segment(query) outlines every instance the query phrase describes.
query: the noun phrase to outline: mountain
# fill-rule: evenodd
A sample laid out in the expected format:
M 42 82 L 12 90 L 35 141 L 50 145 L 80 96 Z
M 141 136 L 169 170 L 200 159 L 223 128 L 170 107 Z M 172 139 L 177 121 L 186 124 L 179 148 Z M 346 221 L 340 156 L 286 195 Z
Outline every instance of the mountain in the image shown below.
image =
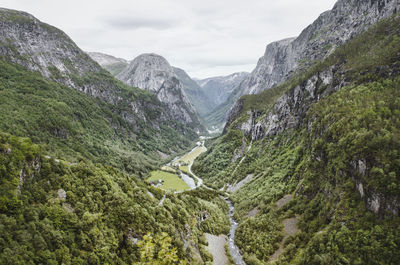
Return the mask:
M 397 13 L 387 19 L 382 20 L 344 44 L 334 49 L 325 59 L 293 74 L 284 82 L 258 94 L 242 96 L 235 105 L 223 135 L 206 143 L 209 151 L 200 157 L 191 168 L 195 174 L 202 176 L 208 186 L 228 191 L 235 203 L 235 216 L 239 224 L 236 233 L 235 241 L 240 249 L 247 264 L 338 264 L 396 264 L 400 257 L 399 242 L 400 206 L 399 176 L 400 172 L 398 156 L 400 123 L 398 117 L 400 110 L 399 94 L 400 76 L 400 18 Z M 351 1 L 352 9 L 346 9 L 349 16 L 362 10 L 367 18 L 376 17 L 379 11 L 383 17 L 400 9 L 393 9 L 389 12 L 387 8 L 394 7 L 393 1 Z M 343 26 L 342 20 L 335 20 L 338 24 L 329 26 L 340 30 L 354 30 Z M 342 7 L 350 7 L 343 1 L 339 1 L 334 8 L 339 15 Z M 315 51 L 316 56 L 327 53 L 323 48 Z M 373 25 L 374 19 L 366 24 Z M 368 26 L 356 25 L 362 29 Z M 285 43 L 293 43 L 292 39 Z
M 160 154 L 163 156 L 186 149 L 197 136 L 193 130 L 174 120 L 169 109 L 152 94 L 137 88 L 128 87 L 113 77 L 85 53 L 64 33 L 56 28 L 41 22 L 28 13 L 1 8 L 0 13 L 0 26 L 1 92 L 1 120 L 0 129 L 4 132 L 12 133 L 17 136 L 30 137 L 37 143 L 47 144 L 51 154 L 68 160 L 77 161 L 80 155 L 96 162 L 108 163 L 128 171 L 143 171 L 159 163 Z
M 210 112 L 206 115 L 203 118 L 209 130 L 214 131 L 220 132 L 224 128 L 227 113 L 234 102 L 234 98 L 232 94 L 234 90 L 247 75 L 248 77 L 248 73 L 241 72 L 243 73 L 236 73 L 226 76 L 213 77 L 205 79 L 197 79 L 196 81 L 199 85 L 204 93 L 208 98 L 210 103 L 214 105 Z
M 195 108 L 200 117 L 202 118 L 215 108 L 216 105 L 210 99 L 207 94 L 203 92 L 200 86 L 183 70 L 179 68 L 173 67 L 175 73 L 182 84 L 185 92 L 189 99 L 191 103 Z
M 248 77 L 234 90 L 234 103 L 241 95 L 252 94 L 256 94 L 279 84 L 290 77 L 295 73 L 300 71 L 326 58 L 339 46 L 356 36 L 381 19 L 389 17 L 395 13 L 399 7 L 398 1 L 391 0 L 387 1 L 351 0 L 352 1 L 340 0 L 335 5 L 332 10 L 325 12 L 320 15 L 318 19 L 305 29 L 302 32 L 297 38 L 290 38 L 272 43 L 267 46 L 264 56 L 260 58 L 256 67 Z
M 208 95 L 209 99 L 213 101 L 214 105 L 216 106 L 220 105 L 225 102 L 233 91 L 242 81 L 244 79 L 250 74 L 245 72 L 244 72 L 235 73 L 227 76 L 222 76 L 214 77 L 203 79 L 196 80 L 196 81 L 206 95 Z
M 129 64 L 126 60 L 117 58 L 113 56 L 95 52 L 89 52 L 88 55 L 116 77 L 128 85 L 140 87 L 139 84 L 153 93 L 157 94 L 164 81 L 163 78 L 167 80 L 178 79 L 183 89 L 183 93 L 187 95 L 182 97 L 184 109 L 193 116 L 193 111 L 195 111 L 203 121 L 205 125 L 212 130 L 217 128 L 220 130 L 223 128 L 226 114 L 232 104 L 228 104 L 227 100 L 233 91 L 249 73 L 242 72 L 233 74 L 226 76 L 213 77 L 205 79 L 198 79 L 195 81 L 182 69 L 176 67 L 172 67 L 174 74 L 171 73 L 171 67 L 164 57 L 154 54 L 145 54 L 138 57 Z M 175 101 L 170 103 L 172 94 L 175 93 L 181 94 L 178 89 L 169 96 L 159 96 L 160 100 L 168 105 L 173 109 L 179 109 L 174 105 L 179 104 Z M 148 78 L 143 76 L 150 71 L 155 72 L 149 75 L 154 81 L 148 82 Z M 157 74 L 156 72 L 166 72 L 162 74 Z M 139 64 L 147 66 L 138 67 Z
M 109 55 L 97 52 L 87 52 L 87 53 L 90 57 L 104 68 L 110 72 L 114 76 L 120 73 L 123 69 L 127 67 L 129 63 L 127 60 L 119 58 Z
M 131 61 L 128 67 L 116 76 L 119 80 L 132 87 L 138 87 L 156 95 L 159 100 L 167 105 L 171 112 L 175 120 L 191 126 L 197 130 L 197 132 L 204 131 L 204 127 L 201 124 L 194 108 L 190 102 L 184 91 L 182 83 L 180 82 L 171 65 L 161 56 L 154 54 L 142 54 Z

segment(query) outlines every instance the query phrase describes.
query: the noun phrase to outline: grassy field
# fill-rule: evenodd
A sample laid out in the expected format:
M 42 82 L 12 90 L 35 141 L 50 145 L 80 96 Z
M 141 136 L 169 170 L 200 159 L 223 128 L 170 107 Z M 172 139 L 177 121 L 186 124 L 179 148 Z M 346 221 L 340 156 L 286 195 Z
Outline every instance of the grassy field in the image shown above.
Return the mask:
M 178 175 L 163 171 L 160 170 L 151 172 L 151 177 L 146 180 L 149 181 L 153 181 L 160 180 L 160 179 L 164 181 L 163 185 L 159 188 L 166 190 L 175 191 L 181 191 L 189 189 L 189 187 Z
M 201 154 L 204 152 L 208 151 L 207 150 L 205 147 L 201 146 L 199 147 L 198 147 L 191 152 L 187 154 L 181 158 L 176 162 L 181 163 L 189 164 L 193 161 Z
M 169 166 L 165 166 L 167 165 L 163 166 L 162 165 L 161 170 L 173 173 L 176 173 L 176 170 L 173 168 Z
M 186 174 L 190 174 L 189 171 L 188 166 L 179 166 L 179 169 Z

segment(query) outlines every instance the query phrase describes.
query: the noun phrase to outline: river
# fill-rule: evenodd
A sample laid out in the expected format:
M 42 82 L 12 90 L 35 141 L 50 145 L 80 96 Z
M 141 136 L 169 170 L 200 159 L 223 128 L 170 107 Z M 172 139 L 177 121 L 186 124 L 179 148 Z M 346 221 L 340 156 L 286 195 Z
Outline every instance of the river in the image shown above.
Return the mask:
M 240 253 L 239 249 L 234 242 L 235 232 L 239 224 L 235 220 L 233 215 L 234 213 L 234 206 L 232 202 L 229 198 L 224 198 L 229 207 L 228 214 L 230 221 L 230 231 L 228 237 L 228 247 L 230 254 L 234 261 L 235 265 L 246 265 Z M 191 189 L 195 189 L 200 187 L 204 187 L 210 189 L 211 189 L 203 184 L 203 180 L 199 177 L 194 174 L 191 169 L 193 162 L 196 157 L 192 157 L 194 158 L 189 163 L 188 169 L 192 177 L 194 177 L 197 181 L 197 186 L 194 180 L 189 176 L 183 173 L 181 174 L 181 178 L 186 182 Z M 193 152 L 198 148 L 204 147 L 204 139 L 200 144 L 187 154 L 185 156 Z M 180 158 L 175 158 L 169 165 L 183 158 L 184 156 Z M 221 257 L 214 257 L 215 261 L 216 260 Z M 250 147 L 251 149 L 251 144 Z
M 238 224 L 235 220 L 233 215 L 234 213 L 234 206 L 231 200 L 227 198 L 224 199 L 227 203 L 229 207 L 228 214 L 230 221 L 230 232 L 228 236 L 228 247 L 230 254 L 233 259 L 235 264 L 238 265 L 246 265 L 240 253 L 239 249 L 234 242 L 235 232 L 238 226 Z

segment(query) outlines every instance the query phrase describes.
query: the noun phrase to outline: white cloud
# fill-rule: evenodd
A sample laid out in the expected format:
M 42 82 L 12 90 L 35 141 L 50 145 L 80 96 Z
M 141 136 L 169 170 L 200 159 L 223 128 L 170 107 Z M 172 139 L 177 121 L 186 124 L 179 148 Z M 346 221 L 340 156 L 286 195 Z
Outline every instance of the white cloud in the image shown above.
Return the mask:
M 68 0 L 2 0 L 2 7 L 21 10 L 32 14 L 44 22 L 51 24 L 65 31 L 83 50 L 104 52 L 122 58 L 131 59 L 145 52 L 154 52 L 166 57 L 171 64 L 184 69 L 193 76 L 200 77 L 228 74 L 237 71 L 251 71 L 264 52 L 266 44 L 277 40 L 298 35 L 302 30 L 316 19 L 320 13 L 332 8 L 336 0 L 251 0 L 247 1 L 237 0 L 205 0 L 201 1 L 193 0 L 115 0 L 111 1 L 99 0 Z

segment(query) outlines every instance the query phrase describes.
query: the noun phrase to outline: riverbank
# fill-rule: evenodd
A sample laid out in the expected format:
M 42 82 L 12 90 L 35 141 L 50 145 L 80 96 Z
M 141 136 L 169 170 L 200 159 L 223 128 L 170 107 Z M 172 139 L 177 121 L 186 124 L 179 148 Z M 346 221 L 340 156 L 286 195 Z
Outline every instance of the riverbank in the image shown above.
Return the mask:
M 232 258 L 234 261 L 236 265 L 246 265 L 246 264 L 243 259 L 239 249 L 236 245 L 234 241 L 235 233 L 238 226 L 238 224 L 235 220 L 233 214 L 234 216 L 234 206 L 231 200 L 227 198 L 224 199 L 227 203 L 229 207 L 229 209 L 228 213 L 230 221 L 231 226 L 230 231 L 228 238 L 228 249 Z
M 151 172 L 151 177 L 146 180 L 157 188 L 172 192 L 179 193 L 197 188 L 203 185 L 203 180 L 192 173 L 191 168 L 194 160 L 200 155 L 208 150 L 204 146 L 204 141 L 200 141 L 202 142 L 197 142 L 197 146 L 195 147 L 189 152 L 180 157 L 177 157 L 173 160 L 167 164 L 163 166 L 159 170 Z

